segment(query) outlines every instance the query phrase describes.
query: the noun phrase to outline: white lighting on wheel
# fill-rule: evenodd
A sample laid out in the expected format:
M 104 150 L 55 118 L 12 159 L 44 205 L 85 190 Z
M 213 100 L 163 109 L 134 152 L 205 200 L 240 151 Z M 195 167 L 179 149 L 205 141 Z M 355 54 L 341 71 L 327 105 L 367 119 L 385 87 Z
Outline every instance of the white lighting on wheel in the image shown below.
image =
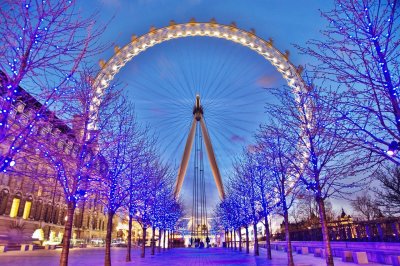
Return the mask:
M 223 38 L 243 45 L 258 53 L 276 67 L 285 79 L 294 92 L 303 91 L 306 85 L 303 82 L 296 69 L 292 67 L 289 59 L 282 54 L 273 46 L 272 42 L 262 40 L 255 35 L 254 32 L 248 32 L 234 29 L 235 27 L 221 25 L 214 22 L 210 23 L 189 23 L 168 27 L 157 32 L 150 32 L 153 34 L 146 34 L 137 38 L 135 37 L 129 45 L 121 49 L 120 53 L 113 55 L 108 64 L 104 64 L 99 76 L 95 83 L 96 87 L 96 95 L 93 96 L 92 101 L 93 106 L 89 107 L 96 112 L 101 102 L 101 98 L 109 83 L 123 66 L 133 58 L 149 47 L 177 37 L 195 36 L 213 36 L 217 38 Z M 394 156 L 397 152 L 400 143 L 395 143 L 398 145 L 394 148 L 390 146 L 386 152 L 388 156 Z M 289 178 L 289 183 L 291 187 L 295 184 L 295 180 Z M 10 161 L 10 165 L 16 163 Z M 300 168 L 304 168 L 303 163 Z

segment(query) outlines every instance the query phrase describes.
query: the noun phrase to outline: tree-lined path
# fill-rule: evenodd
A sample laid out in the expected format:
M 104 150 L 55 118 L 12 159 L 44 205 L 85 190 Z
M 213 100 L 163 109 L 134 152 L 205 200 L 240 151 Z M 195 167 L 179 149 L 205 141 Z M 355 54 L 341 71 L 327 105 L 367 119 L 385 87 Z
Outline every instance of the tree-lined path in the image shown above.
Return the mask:
M 118 265 L 159 266 L 163 265 L 176 266 L 201 266 L 232 265 L 245 266 L 266 265 L 270 266 L 287 265 L 287 260 L 286 253 L 279 251 L 272 251 L 273 261 L 266 261 L 266 249 L 260 249 L 261 256 L 257 257 L 243 253 L 233 251 L 229 249 L 219 248 L 205 249 L 183 248 L 178 248 L 166 251 L 151 257 L 149 256 L 143 259 L 139 258 L 140 249 L 133 249 L 133 260 L 129 263 L 125 262 L 126 250 L 123 248 L 113 248 L 112 255 L 112 261 L 113 265 Z M 0 254 L 0 265 L 36 266 L 41 265 L 57 265 L 59 257 L 60 250 L 55 250 L 47 251 L 43 251 L 23 252 L 11 251 L 6 253 Z M 104 256 L 104 248 L 92 248 L 82 249 L 76 248 L 71 250 L 70 257 L 70 264 L 76 266 L 93 266 L 102 265 Z M 324 265 L 324 260 L 320 258 L 316 258 L 312 254 L 306 255 L 293 254 L 296 266 L 313 266 Z M 341 266 L 352 265 L 356 265 L 353 263 L 342 262 L 339 258 L 335 258 L 335 265 Z M 380 266 L 381 264 L 370 263 L 369 266 Z

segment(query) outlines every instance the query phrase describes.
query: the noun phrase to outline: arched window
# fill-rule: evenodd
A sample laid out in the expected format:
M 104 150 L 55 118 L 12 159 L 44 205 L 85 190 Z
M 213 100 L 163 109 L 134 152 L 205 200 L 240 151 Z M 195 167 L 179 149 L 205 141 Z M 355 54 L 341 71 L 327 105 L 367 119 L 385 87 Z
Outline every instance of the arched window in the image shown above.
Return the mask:
M 32 203 L 32 196 L 29 196 L 26 201 L 24 207 L 23 214 L 22 218 L 24 219 L 28 219 L 31 211 Z
M 44 210 L 43 220 L 47 223 L 49 223 L 50 222 L 52 207 L 50 203 L 47 203 L 45 206 L 45 212 Z
M 42 199 L 39 199 L 36 204 L 35 212 L 34 217 L 35 220 L 40 220 L 41 212 L 43 207 L 43 203 Z
M 64 207 L 61 212 L 60 221 L 61 225 L 64 225 L 66 220 L 66 211 Z
M 60 205 L 56 205 L 55 210 L 53 213 L 53 215 L 52 220 L 53 224 L 57 224 L 58 222 L 60 211 Z
M 4 214 L 6 210 L 7 206 L 7 204 L 9 197 L 9 191 L 7 189 L 3 189 L 0 193 L 0 215 Z
M 91 213 L 89 211 L 87 218 L 87 223 L 86 228 L 90 228 Z

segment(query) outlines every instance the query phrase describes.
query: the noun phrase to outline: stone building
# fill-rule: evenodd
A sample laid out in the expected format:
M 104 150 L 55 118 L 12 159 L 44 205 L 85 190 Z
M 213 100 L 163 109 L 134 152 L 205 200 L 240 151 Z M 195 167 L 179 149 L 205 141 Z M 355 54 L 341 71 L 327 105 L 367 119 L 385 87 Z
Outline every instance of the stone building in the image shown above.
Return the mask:
M 62 189 L 54 175 L 51 165 L 38 155 L 31 146 L 27 149 L 29 153 L 22 150 L 14 160 L 15 164 L 5 172 L 0 173 L 0 243 L 17 243 L 39 241 L 61 242 L 67 210 Z M 107 221 L 104 208 L 100 201 L 98 194 L 92 194 L 83 202 L 78 203 L 74 218 L 73 239 L 104 239 Z M 35 125 L 32 138 L 37 140 L 46 141 L 69 156 L 75 156 L 74 131 L 52 113 L 46 112 L 40 120 Z M 11 123 L 16 130 L 33 116 L 41 105 L 38 101 L 20 87 L 18 93 L 18 101 L 13 104 L 13 109 L 10 113 Z M 6 144 L 0 142 L 1 155 L 7 149 Z M 2 106 L 4 99 L 0 94 L 0 106 Z M 30 143 L 35 146 L 35 141 Z

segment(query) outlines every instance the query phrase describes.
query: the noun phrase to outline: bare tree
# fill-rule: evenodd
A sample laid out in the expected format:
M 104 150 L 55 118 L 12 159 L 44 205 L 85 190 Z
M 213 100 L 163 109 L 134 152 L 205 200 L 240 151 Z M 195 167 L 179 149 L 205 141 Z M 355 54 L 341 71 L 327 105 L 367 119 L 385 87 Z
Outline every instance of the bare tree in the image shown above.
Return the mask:
M 345 140 L 349 133 L 342 130 L 343 116 L 338 113 L 335 107 L 340 103 L 342 96 L 337 89 L 329 89 L 310 85 L 307 91 L 295 91 L 291 92 L 284 88 L 274 90 L 273 93 L 279 103 L 267 105 L 268 109 L 272 111 L 272 116 L 275 122 L 284 124 L 286 137 L 292 140 L 297 140 L 296 147 L 296 158 L 286 157 L 289 160 L 303 158 L 303 162 L 297 163 L 293 160 L 293 165 L 297 165 L 297 172 L 300 179 L 306 189 L 312 191 L 318 206 L 319 215 L 326 254 L 326 265 L 333 265 L 333 256 L 330 243 L 325 206 L 326 199 L 335 196 L 347 195 L 362 184 L 360 178 L 356 178 L 357 171 L 364 170 L 364 158 L 356 157 L 354 152 L 359 148 Z
M 389 160 L 397 164 L 400 164 L 400 154 L 392 154 L 398 149 L 400 138 L 400 109 L 398 96 L 400 65 L 398 61 L 400 54 L 400 44 L 398 40 L 400 23 L 399 1 L 395 0 L 374 0 L 362 1 L 334 0 L 335 6 L 331 11 L 321 13 L 330 23 L 328 28 L 322 32 L 323 36 L 320 40 L 310 40 L 307 48 L 300 48 L 300 50 L 318 60 L 313 69 L 318 76 L 340 85 L 346 96 L 336 107 L 346 121 L 344 125 L 349 134 L 345 140 L 353 143 L 360 148 L 359 155 L 369 157 L 372 162 L 379 163 L 385 160 Z
M 377 205 L 383 208 L 383 211 L 389 215 L 398 215 L 400 212 L 400 168 L 391 166 L 385 166 L 387 167 L 382 167 L 373 175 L 378 181 L 379 186 L 374 189 L 376 196 L 376 201 Z
M 255 175 L 255 182 L 259 192 L 259 198 L 258 200 L 261 206 L 260 212 L 260 216 L 264 218 L 264 223 L 266 235 L 266 239 L 267 259 L 271 260 L 272 258 L 270 238 L 269 218 L 270 214 L 274 209 L 275 207 L 273 203 L 275 195 L 273 191 L 270 190 L 272 183 L 269 167 L 266 167 L 267 163 L 266 159 L 261 152 L 254 151 L 250 156 L 254 157 L 252 161 Z
M 140 138 L 136 139 L 130 139 L 135 144 L 131 144 L 136 148 L 132 150 L 131 157 L 128 170 L 128 194 L 126 210 L 128 214 L 128 240 L 126 260 L 127 262 L 131 261 L 131 247 L 132 227 L 132 223 L 136 215 L 139 199 L 140 201 L 140 192 L 142 184 L 141 181 L 143 180 L 141 177 L 142 171 L 142 167 L 145 163 L 148 158 L 154 156 L 153 151 L 154 143 L 154 139 L 148 135 L 148 127 L 142 133 Z
M 288 265 L 293 266 L 294 264 L 292 252 L 292 248 L 289 229 L 289 211 L 292 206 L 296 196 L 298 183 L 296 179 L 297 169 L 295 160 L 297 153 L 295 146 L 293 144 L 298 139 L 290 139 L 285 135 L 288 129 L 283 126 L 278 126 L 271 123 L 271 125 L 261 127 L 260 131 L 257 135 L 257 147 L 263 155 L 264 159 L 261 163 L 269 170 L 271 180 L 270 185 L 270 189 L 275 193 L 273 205 L 274 204 L 279 208 L 278 213 L 283 215 L 285 226 L 285 234 L 287 246 Z
M 108 166 L 108 170 L 104 174 L 103 189 L 101 194 L 107 211 L 108 218 L 106 239 L 105 266 L 111 265 L 111 236 L 113 228 L 113 219 L 118 210 L 125 204 L 129 194 L 129 167 L 132 161 L 137 156 L 140 142 L 140 138 L 143 136 L 142 132 L 136 122 L 132 105 L 128 103 L 124 97 L 114 103 L 117 108 L 113 108 L 113 114 L 103 129 L 100 137 L 100 141 L 101 152 Z
M 39 120 L 47 116 L 49 108 L 55 105 L 65 91 L 71 89 L 76 79 L 80 78 L 76 72 L 81 68 L 82 64 L 86 59 L 102 50 L 95 41 L 104 30 L 94 27 L 95 15 L 83 20 L 75 10 L 74 1 L 37 1 L 5 0 L 0 3 L 0 35 L 8 37 L 0 39 L 0 93 L 1 99 L 0 103 L 2 111 L 0 115 L 0 142 L 2 146 L 0 153 L 0 171 L 6 170 L 11 165 L 15 164 L 16 157 L 32 134 Z M 33 114 L 26 117 L 24 123 L 14 117 L 22 105 L 21 98 L 24 93 L 21 84 L 28 88 L 29 94 L 34 96 L 42 104 L 37 108 L 32 110 Z
M 320 227 L 320 221 L 318 205 L 316 201 L 314 193 L 309 191 L 302 191 L 298 193 L 297 198 L 295 202 L 295 206 L 291 209 L 290 215 L 295 223 L 302 223 L 308 227 Z M 325 209 L 327 221 L 332 221 L 336 219 L 338 215 L 333 208 L 331 202 L 327 199 L 325 202 Z
M 356 197 L 351 203 L 352 206 L 357 215 L 359 215 L 359 218 L 369 221 L 380 216 L 381 213 L 375 202 L 375 200 L 371 197 L 370 192 L 366 191 Z
M 59 112 L 65 119 L 61 120 L 57 120 L 60 124 L 54 127 L 55 133 L 60 128 L 68 132 L 69 137 L 65 139 L 55 138 L 55 142 L 47 142 L 41 141 L 41 138 L 36 138 L 37 142 L 27 145 L 26 150 L 39 153 L 44 160 L 54 169 L 55 177 L 63 191 L 65 200 L 68 206 L 67 219 L 63 239 L 63 248 L 60 260 L 60 265 L 67 265 L 74 214 L 77 203 L 85 199 L 88 195 L 96 193 L 101 187 L 102 182 L 105 177 L 101 174 L 107 171 L 107 164 L 105 159 L 100 152 L 99 139 L 99 135 L 108 123 L 118 105 L 114 102 L 118 98 L 119 92 L 113 89 L 108 90 L 104 95 L 103 100 L 98 107 L 98 113 L 94 113 L 91 109 L 91 103 L 92 81 L 90 77 L 91 72 L 85 70 L 81 75 L 79 81 L 75 82 L 75 87 L 68 93 L 64 93 L 60 100 L 54 115 Z M 38 131 L 39 134 L 47 134 L 54 129 L 42 127 Z M 93 121 L 96 121 L 96 129 L 93 125 Z M 72 125 L 71 129 L 68 125 Z
M 261 220 L 260 211 L 260 190 L 258 186 L 256 181 L 257 171 L 255 163 L 254 155 L 248 150 L 244 150 L 242 156 L 238 159 L 234 165 L 234 173 L 233 180 L 230 182 L 232 186 L 237 198 L 241 197 L 238 195 L 242 195 L 248 198 L 248 206 L 243 206 L 250 213 L 248 214 L 251 218 L 251 222 L 253 226 L 254 236 L 254 255 L 259 257 L 259 251 L 257 229 L 257 223 Z M 233 224 L 237 224 L 240 220 L 236 222 Z M 233 214 L 236 219 L 237 215 Z M 236 220 L 232 218 L 232 222 Z M 243 186 L 244 183 L 247 186 Z

